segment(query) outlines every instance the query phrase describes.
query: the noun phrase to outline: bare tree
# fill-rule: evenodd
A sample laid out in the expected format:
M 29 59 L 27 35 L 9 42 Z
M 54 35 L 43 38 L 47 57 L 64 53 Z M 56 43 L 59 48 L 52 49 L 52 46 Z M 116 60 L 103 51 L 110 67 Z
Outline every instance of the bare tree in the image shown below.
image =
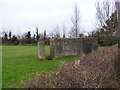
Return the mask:
M 44 30 L 44 39 L 46 39 L 46 30 Z
M 66 36 L 66 28 L 64 24 L 63 25 L 63 38 L 67 37 Z
M 75 3 L 74 10 L 74 14 L 72 18 L 71 19 L 73 26 L 74 31 L 73 34 L 75 31 L 75 36 L 76 38 L 79 37 L 80 29 L 80 18 L 79 14 L 80 12 L 78 7 Z
M 50 38 L 54 38 L 54 33 L 52 32 L 50 32 L 49 35 Z
M 56 26 L 53 30 L 49 35 L 53 38 L 60 38 L 60 28 L 57 24 Z
M 72 31 L 70 30 L 68 34 L 69 34 L 69 38 L 72 38 Z
M 54 30 L 54 37 L 56 38 L 60 38 L 60 26 L 59 28 L 58 24 Z
M 108 21 L 110 21 L 110 18 L 113 12 L 114 14 L 115 10 L 115 3 L 111 1 L 111 2 L 108 0 L 106 1 L 102 1 L 104 2 L 97 1 L 96 6 L 96 17 L 98 21 L 97 22 L 98 28 L 111 29 L 113 29 L 112 25 L 113 23 Z
M 102 0 L 102 3 L 101 1 L 97 1 L 96 6 L 96 15 L 98 22 L 97 20 L 98 31 L 96 31 L 96 34 L 99 34 L 97 35 L 98 39 L 98 43 L 101 45 L 112 45 L 116 43 L 117 43 L 117 39 L 115 38 L 115 34 L 117 26 L 117 17 L 115 7 L 115 2 L 111 0 Z
M 72 38 L 75 38 L 76 37 L 76 33 L 74 27 L 71 27 L 69 32 L 70 36 L 68 37 Z

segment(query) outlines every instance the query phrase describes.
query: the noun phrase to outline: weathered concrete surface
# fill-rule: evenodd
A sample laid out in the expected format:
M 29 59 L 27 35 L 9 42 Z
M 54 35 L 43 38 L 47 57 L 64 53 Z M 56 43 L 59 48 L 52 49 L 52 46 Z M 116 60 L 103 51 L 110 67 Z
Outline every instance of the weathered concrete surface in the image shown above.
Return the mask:
M 40 41 L 39 43 L 38 41 L 38 55 L 39 59 L 45 59 L 45 45 L 44 41 Z
M 52 58 L 56 58 L 65 56 L 74 55 L 80 55 L 82 52 L 82 41 L 79 39 L 80 40 L 76 39 L 52 39 L 50 42 L 50 48 L 51 56 Z
M 92 51 L 97 49 L 98 48 L 97 39 L 93 38 L 71 38 L 73 39 L 69 38 L 64 38 L 66 39 L 51 39 L 50 44 L 50 48 L 51 58 L 56 58 L 65 56 L 74 55 L 80 55 L 86 53 L 88 53 Z
M 50 58 L 57 58 L 67 56 L 74 55 L 79 56 L 79 55 L 88 53 L 98 49 L 98 45 L 97 38 L 92 38 L 88 37 L 90 38 L 69 38 L 55 39 L 51 39 L 50 42 Z M 39 43 L 38 41 L 38 55 L 39 59 L 45 59 L 45 45 L 44 41 L 40 41 Z

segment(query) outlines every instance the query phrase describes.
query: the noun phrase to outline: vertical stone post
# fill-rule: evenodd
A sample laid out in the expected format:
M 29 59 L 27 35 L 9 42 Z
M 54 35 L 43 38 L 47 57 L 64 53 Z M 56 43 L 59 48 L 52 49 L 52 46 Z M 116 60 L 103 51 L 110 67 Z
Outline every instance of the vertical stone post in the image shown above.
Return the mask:
M 39 43 L 38 41 L 38 55 L 39 59 L 45 59 L 45 42 L 44 41 L 40 41 Z

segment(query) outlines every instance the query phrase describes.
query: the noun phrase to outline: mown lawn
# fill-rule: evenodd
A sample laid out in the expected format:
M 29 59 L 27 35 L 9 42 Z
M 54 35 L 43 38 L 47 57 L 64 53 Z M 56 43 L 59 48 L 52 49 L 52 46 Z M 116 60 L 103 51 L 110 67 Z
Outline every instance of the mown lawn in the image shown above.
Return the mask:
M 25 79 L 30 79 L 29 74 L 34 73 L 48 72 L 53 71 L 59 67 L 59 66 L 62 62 L 63 61 L 68 62 L 72 61 L 79 56 L 69 56 L 62 58 L 60 58 L 52 60 L 46 61 L 48 60 L 39 60 L 37 56 L 37 46 L 3 46 L 2 49 L 2 87 L 5 88 L 9 88 L 13 87 L 13 85 L 25 80 L 24 76 L 25 77 L 28 77 Z M 46 56 L 49 56 L 50 52 L 49 51 L 49 46 L 46 46 L 45 51 L 46 49 Z M 22 85 L 18 85 L 18 87 L 22 87 Z

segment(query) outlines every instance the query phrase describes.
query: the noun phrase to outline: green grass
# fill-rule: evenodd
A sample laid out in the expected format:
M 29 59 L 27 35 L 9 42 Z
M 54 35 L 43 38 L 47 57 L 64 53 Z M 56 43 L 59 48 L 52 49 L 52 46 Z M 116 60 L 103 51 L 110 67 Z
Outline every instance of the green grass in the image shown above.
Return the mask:
M 37 56 L 37 46 L 3 46 L 2 55 L 2 87 L 5 88 L 9 88 L 13 87 L 14 84 L 17 84 L 17 82 L 19 83 L 20 81 L 24 81 L 25 79 L 24 77 L 30 78 L 29 75 L 29 74 L 34 73 L 48 72 L 56 70 L 59 66 L 62 60 L 63 61 L 68 62 L 72 61 L 79 56 L 69 56 L 62 58 L 60 58 L 52 60 L 46 61 L 48 60 L 39 60 Z M 46 52 L 46 56 L 49 56 L 50 52 L 49 50 L 49 46 L 46 46 L 45 50 Z M 18 85 L 18 87 L 23 87 L 20 85 Z
M 110 46 L 99 46 L 98 49 L 102 49 L 107 48 Z

